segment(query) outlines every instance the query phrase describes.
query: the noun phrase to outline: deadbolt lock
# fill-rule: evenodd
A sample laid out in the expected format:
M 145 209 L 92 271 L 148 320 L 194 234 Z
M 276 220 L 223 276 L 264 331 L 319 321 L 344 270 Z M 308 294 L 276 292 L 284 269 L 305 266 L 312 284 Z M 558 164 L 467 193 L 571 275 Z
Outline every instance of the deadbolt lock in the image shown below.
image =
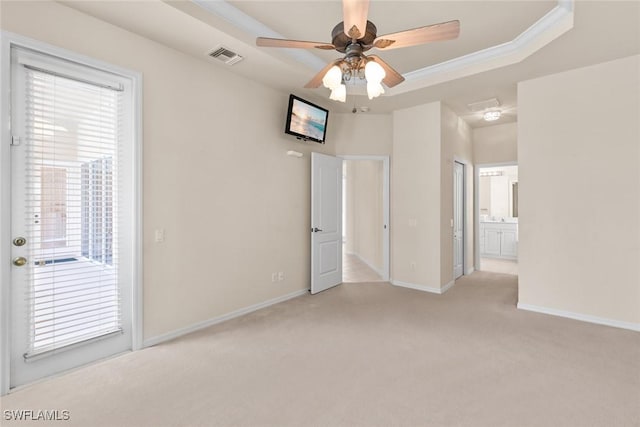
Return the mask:
M 23 257 L 18 257 L 13 259 L 13 264 L 16 266 L 23 266 L 27 263 L 27 259 Z
M 16 246 L 24 246 L 26 243 L 27 242 L 25 238 L 23 237 L 18 237 L 13 240 L 13 244 Z

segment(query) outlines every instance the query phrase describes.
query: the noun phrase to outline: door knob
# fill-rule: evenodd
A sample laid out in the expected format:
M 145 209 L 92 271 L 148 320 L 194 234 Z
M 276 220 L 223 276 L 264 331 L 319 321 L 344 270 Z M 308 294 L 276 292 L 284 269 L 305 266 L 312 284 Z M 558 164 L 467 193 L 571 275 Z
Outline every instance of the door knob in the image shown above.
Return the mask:
M 24 257 L 17 257 L 13 259 L 13 264 L 16 266 L 23 266 L 27 263 L 27 259 Z
M 316 227 L 317 228 L 313 228 L 312 231 L 313 232 L 318 232 L 323 231 L 323 230 Z

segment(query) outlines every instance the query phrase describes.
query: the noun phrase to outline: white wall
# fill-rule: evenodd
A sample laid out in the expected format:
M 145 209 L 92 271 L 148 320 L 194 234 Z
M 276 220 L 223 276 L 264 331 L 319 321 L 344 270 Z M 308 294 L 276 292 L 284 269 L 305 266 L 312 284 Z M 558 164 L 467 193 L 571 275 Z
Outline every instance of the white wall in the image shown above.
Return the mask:
M 347 160 L 347 220 L 347 241 L 346 250 L 354 254 L 379 273 L 383 271 L 383 170 L 383 162 L 376 160 Z
M 517 141 L 518 132 L 517 127 L 517 123 L 507 123 L 505 124 L 497 125 L 473 129 L 472 137 L 473 141 L 473 158 L 475 164 L 485 164 L 498 163 L 517 162 L 518 158 Z
M 440 214 L 441 110 L 439 101 L 393 112 L 393 171 L 391 179 L 392 191 L 392 225 L 391 229 L 392 243 L 392 277 L 396 281 L 440 289 L 440 237 L 441 223 Z
M 491 211 L 491 205 L 492 201 L 491 194 L 491 177 L 481 176 L 478 183 L 478 199 L 479 207 L 478 211 L 481 219 L 485 215 L 492 216 Z
M 490 177 L 490 192 L 491 196 L 490 211 L 490 215 L 499 218 L 505 218 L 510 216 L 509 211 L 510 213 L 509 181 L 508 176 L 500 176 Z
M 473 181 L 474 177 L 473 166 L 474 160 L 473 156 L 472 131 L 470 127 L 446 105 L 441 105 L 441 120 L 441 251 L 441 285 L 445 285 L 453 280 L 453 229 L 450 223 L 453 218 L 453 166 L 454 160 L 459 161 L 464 164 L 465 176 L 465 238 L 464 271 L 470 271 L 474 263 L 474 238 Z
M 439 291 L 453 280 L 453 237 L 451 223 L 453 216 L 453 160 L 462 161 L 465 165 L 467 193 L 466 198 L 466 235 L 465 270 L 469 271 L 473 266 L 474 243 L 473 222 L 473 160 L 471 130 L 468 125 L 449 108 L 437 102 L 393 112 L 393 156 L 394 172 L 392 176 L 392 228 L 393 280 Z
M 518 133 L 518 153 L 520 190 L 519 303 L 632 324 L 640 327 L 640 55 L 626 58 L 520 83 L 518 87 L 519 114 Z
M 56 3 L 50 2 L 2 2 L 1 28 L 143 73 L 144 99 L 143 123 L 144 139 L 144 335 L 147 339 L 308 287 L 309 281 L 310 150 L 334 153 L 335 140 L 330 137 L 327 144 L 301 143 L 283 134 L 288 95 L 232 74 L 221 66 L 199 60 Z M 153 242 L 155 228 L 166 229 L 166 241 L 160 245 Z M 285 272 L 285 281 L 271 284 L 271 272 Z M 292 149 L 306 153 L 301 160 L 284 154 Z
M 341 155 L 379 155 L 390 156 L 392 153 L 393 133 L 393 123 L 391 114 L 358 113 L 357 114 L 347 113 L 332 113 L 329 119 L 327 134 L 327 139 L 334 142 L 336 154 Z

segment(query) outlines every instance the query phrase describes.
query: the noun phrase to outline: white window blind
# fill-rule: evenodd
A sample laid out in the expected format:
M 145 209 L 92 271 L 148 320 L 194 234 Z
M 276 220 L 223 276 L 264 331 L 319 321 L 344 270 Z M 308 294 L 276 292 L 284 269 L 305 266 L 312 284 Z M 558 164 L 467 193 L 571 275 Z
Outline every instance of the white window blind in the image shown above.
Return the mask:
M 120 332 L 122 328 L 118 262 L 119 199 L 120 189 L 118 169 L 123 137 L 122 110 L 123 96 L 121 90 L 80 78 L 73 78 L 24 64 L 24 134 L 26 140 L 25 179 L 27 239 L 29 243 L 29 258 L 26 293 L 29 321 L 29 347 L 24 358 L 39 357 L 63 348 Z

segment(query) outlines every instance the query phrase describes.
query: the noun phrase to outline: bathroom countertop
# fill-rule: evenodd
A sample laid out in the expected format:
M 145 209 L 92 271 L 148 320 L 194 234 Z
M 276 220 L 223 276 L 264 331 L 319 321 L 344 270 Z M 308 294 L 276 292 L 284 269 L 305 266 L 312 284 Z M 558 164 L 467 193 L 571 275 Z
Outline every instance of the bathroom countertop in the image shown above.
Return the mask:
M 510 219 L 498 220 L 494 220 L 488 219 L 479 221 L 482 223 L 494 223 L 513 224 L 518 224 L 518 220 L 509 218 Z

